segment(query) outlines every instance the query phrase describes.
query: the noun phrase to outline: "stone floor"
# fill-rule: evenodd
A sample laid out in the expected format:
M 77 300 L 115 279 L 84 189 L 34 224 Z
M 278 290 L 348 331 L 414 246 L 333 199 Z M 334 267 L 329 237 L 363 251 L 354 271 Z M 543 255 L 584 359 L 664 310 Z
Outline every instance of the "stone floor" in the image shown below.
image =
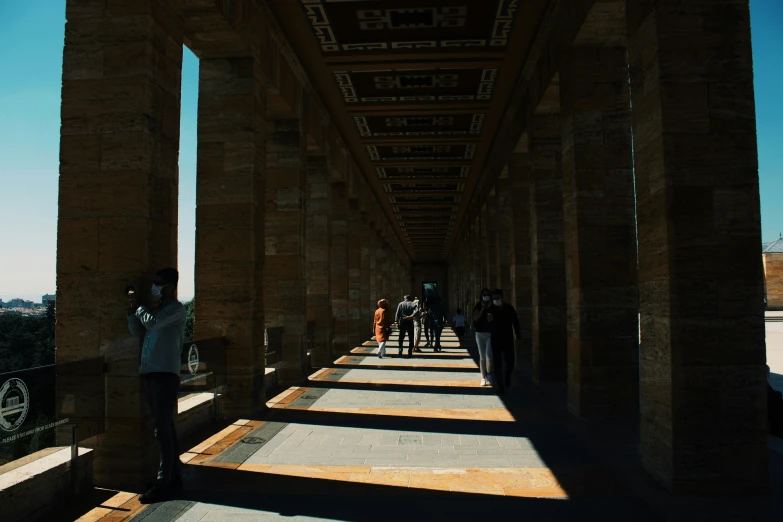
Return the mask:
M 490 387 L 480 387 L 473 345 L 467 340 L 464 346 L 447 330 L 442 354 L 425 350 L 411 358 L 392 356 L 379 360 L 375 341 L 368 341 L 331 365 L 314 373 L 304 387 L 292 387 L 268 401 L 269 410 L 261 419 L 239 419 L 184 453 L 186 487 L 176 500 L 142 507 L 134 493 L 117 492 L 77 520 L 168 522 L 310 520 L 475 520 L 510 516 L 515 520 L 615 520 L 620 521 L 695 520 L 735 520 L 776 520 L 766 516 L 781 506 L 779 496 L 747 500 L 706 499 L 685 502 L 667 495 L 640 472 L 635 435 L 624 426 L 590 426 L 572 418 L 563 406 L 562 389 L 533 387 L 519 371 L 511 391 L 499 396 Z

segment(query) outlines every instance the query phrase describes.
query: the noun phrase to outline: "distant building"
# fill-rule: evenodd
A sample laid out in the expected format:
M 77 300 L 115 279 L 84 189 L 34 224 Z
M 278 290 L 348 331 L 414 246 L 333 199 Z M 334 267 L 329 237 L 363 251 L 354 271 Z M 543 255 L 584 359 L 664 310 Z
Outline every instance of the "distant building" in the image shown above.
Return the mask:
M 762 244 L 762 251 L 765 281 L 765 296 L 767 309 L 772 310 L 783 310 L 783 237 L 777 240 Z
M 34 302 L 18 298 L 16 298 L 8 301 L 5 305 L 6 308 L 33 309 L 35 306 Z
M 50 302 L 55 302 L 56 300 L 56 296 L 52 294 L 46 294 L 42 296 L 42 298 L 41 303 L 45 306 Z

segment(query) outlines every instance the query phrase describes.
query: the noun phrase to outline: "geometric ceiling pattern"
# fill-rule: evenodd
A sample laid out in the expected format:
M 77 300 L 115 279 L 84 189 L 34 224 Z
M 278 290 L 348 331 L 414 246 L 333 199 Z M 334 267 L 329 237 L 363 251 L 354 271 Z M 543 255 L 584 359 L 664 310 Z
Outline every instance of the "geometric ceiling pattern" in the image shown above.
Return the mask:
M 278 19 L 289 39 L 300 39 L 299 46 L 318 58 L 300 59 L 306 70 L 326 66 L 324 89 L 338 92 L 339 106 L 330 109 L 345 113 L 371 167 L 364 175 L 382 192 L 415 259 L 443 258 L 472 180 L 481 173 L 482 165 L 476 162 L 482 145 L 491 141 L 497 122 L 488 128 L 488 112 L 494 104 L 502 108 L 508 101 L 496 97 L 521 0 L 441 0 L 425 3 L 420 0 L 272 0 L 278 7 Z M 290 9 L 290 2 L 299 4 L 298 14 Z M 309 34 L 306 43 L 300 31 L 306 27 Z

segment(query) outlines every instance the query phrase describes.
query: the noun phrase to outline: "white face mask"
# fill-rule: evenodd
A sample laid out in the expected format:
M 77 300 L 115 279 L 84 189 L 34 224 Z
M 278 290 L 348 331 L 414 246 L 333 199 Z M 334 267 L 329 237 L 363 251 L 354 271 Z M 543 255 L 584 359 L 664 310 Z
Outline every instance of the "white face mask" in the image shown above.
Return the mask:
M 498 299 L 492 301 L 495 306 L 500 306 L 502 304 L 502 300 Z
M 156 284 L 153 284 L 151 290 L 151 294 L 155 297 L 159 299 L 162 295 L 161 291 L 163 287 Z
M 489 296 L 482 296 L 482 300 L 486 302 L 489 301 L 490 301 L 491 297 Z

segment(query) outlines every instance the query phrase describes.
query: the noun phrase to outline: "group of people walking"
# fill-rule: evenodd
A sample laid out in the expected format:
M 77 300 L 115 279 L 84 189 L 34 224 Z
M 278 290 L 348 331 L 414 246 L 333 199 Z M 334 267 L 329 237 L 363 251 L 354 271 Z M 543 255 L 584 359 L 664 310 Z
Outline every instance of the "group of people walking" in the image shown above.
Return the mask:
M 514 337 L 520 339 L 520 325 L 515 308 L 504 301 L 502 289 L 482 289 L 480 301 L 474 307 L 471 319 L 478 350 L 481 386 L 496 386 L 498 393 L 504 392 L 511 384 L 511 377 L 514 367 Z M 419 347 L 422 329 L 426 338 L 426 347 L 432 347 L 436 353 L 442 351 L 440 340 L 441 334 L 446 321 L 445 311 L 439 297 L 429 297 L 422 301 L 407 294 L 392 315 L 387 299 L 380 299 L 374 318 L 374 333 L 379 347 L 378 358 L 386 357 L 386 346 L 392 331 L 391 325 L 396 322 L 399 330 L 398 347 L 398 355 L 402 356 L 405 337 L 408 337 L 408 357 L 412 357 L 414 352 L 421 352 Z M 451 325 L 460 341 L 464 336 L 468 319 L 462 314 L 462 310 L 458 309 Z
M 420 345 L 422 331 L 426 341 L 425 347 L 432 347 L 435 352 L 440 352 L 442 348 L 440 341 L 441 333 L 446 321 L 444 309 L 438 297 L 429 297 L 421 301 L 415 297 L 406 294 L 403 301 L 399 303 L 393 315 L 389 309 L 388 300 L 380 299 L 374 318 L 374 333 L 379 346 L 378 357 L 382 358 L 386 356 L 386 344 L 391 333 L 391 326 L 395 321 L 399 330 L 398 349 L 398 355 L 402 357 L 405 337 L 408 336 L 408 345 L 407 356 L 411 358 L 414 352 L 421 352 Z

